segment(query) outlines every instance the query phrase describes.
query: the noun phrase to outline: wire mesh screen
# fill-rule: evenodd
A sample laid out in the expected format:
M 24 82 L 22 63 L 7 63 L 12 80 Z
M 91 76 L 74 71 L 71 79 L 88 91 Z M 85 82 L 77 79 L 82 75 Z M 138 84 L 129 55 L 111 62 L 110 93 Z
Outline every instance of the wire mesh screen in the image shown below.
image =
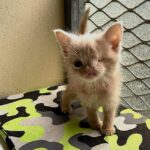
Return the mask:
M 99 0 L 85 0 L 85 8 L 90 6 L 90 15 L 88 23 L 88 27 L 90 32 L 94 32 L 98 30 L 104 30 L 116 21 L 123 21 L 124 28 L 123 47 L 121 65 L 122 65 L 123 83 L 121 94 L 122 101 L 123 105 L 130 107 L 135 110 L 150 116 L 150 1 L 148 0 L 103 0 L 105 1 Z

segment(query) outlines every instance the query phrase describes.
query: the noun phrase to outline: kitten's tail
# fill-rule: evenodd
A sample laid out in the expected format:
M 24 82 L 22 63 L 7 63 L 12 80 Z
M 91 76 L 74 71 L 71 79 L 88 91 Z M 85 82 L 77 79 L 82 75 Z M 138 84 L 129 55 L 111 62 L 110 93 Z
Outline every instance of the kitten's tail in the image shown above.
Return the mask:
M 87 29 L 87 24 L 90 10 L 90 8 L 88 8 L 84 13 L 82 17 L 81 18 L 79 25 L 78 34 L 85 34 Z

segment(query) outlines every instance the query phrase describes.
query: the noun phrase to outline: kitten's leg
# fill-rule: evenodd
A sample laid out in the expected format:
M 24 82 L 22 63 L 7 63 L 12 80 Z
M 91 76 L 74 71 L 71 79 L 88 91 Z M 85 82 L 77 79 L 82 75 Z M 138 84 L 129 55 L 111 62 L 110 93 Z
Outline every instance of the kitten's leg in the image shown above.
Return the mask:
M 72 99 L 75 98 L 75 95 L 72 91 L 72 90 L 67 89 L 63 94 L 61 105 L 61 111 L 65 113 L 69 113 L 71 111 L 71 107 L 70 104 Z
M 86 109 L 89 121 L 91 128 L 98 130 L 102 130 L 101 129 L 102 124 L 100 119 L 98 115 L 98 111 L 97 113 L 98 109 L 90 107 L 86 107 Z
M 113 125 L 114 125 L 114 120 L 116 112 L 116 108 L 112 108 L 108 110 L 104 108 L 104 113 L 103 111 L 104 115 L 104 119 L 102 129 L 102 134 L 107 135 L 113 135 L 111 134 L 115 133 L 115 129 Z

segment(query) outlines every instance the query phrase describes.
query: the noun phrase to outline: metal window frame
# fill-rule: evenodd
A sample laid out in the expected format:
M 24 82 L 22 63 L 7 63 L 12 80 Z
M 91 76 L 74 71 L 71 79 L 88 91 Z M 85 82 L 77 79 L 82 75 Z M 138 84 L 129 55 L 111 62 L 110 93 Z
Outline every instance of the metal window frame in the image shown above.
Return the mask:
M 70 31 L 75 32 L 78 27 L 80 19 L 81 16 L 84 9 L 84 4 L 85 0 L 64 0 L 65 10 L 65 30 L 69 30 Z

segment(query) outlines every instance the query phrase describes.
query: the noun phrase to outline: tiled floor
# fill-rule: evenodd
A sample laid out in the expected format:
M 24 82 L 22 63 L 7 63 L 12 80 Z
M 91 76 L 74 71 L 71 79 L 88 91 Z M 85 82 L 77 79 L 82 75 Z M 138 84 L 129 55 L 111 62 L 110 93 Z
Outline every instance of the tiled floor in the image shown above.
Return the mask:
M 121 103 L 122 105 L 128 108 L 131 108 L 136 111 L 140 113 L 145 116 L 149 117 L 150 119 L 150 106 L 148 106 L 140 101 L 139 100 L 138 106 L 137 108 L 137 103 L 138 102 L 134 101 L 131 103 L 127 103 L 126 101 L 122 100 Z M 146 107 L 146 109 L 141 109 L 141 107 Z
M 122 64 L 123 82 L 122 90 L 121 94 L 122 100 L 123 105 L 127 106 L 149 117 L 150 117 L 150 23 L 149 25 L 150 17 L 149 13 L 150 11 L 150 0 L 133 0 L 135 1 L 127 0 L 107 0 L 103 1 L 97 0 L 87 0 L 85 6 L 86 7 L 90 7 L 90 15 L 89 19 L 88 24 L 89 31 L 94 32 L 104 30 L 116 21 L 122 21 L 124 26 L 123 47 L 121 63 Z

